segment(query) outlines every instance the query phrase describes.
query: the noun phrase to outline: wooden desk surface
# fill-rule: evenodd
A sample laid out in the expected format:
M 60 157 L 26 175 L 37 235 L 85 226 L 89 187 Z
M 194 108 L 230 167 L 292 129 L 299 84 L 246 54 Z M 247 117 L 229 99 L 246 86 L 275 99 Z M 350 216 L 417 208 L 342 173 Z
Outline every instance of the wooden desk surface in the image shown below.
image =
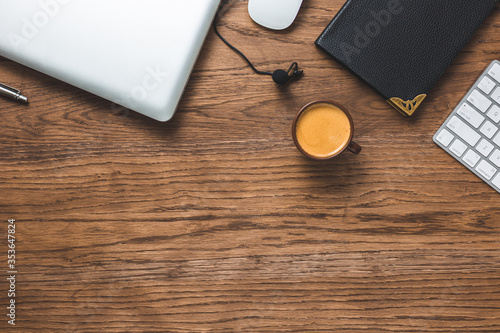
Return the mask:
M 0 332 L 473 332 L 500 332 L 500 195 L 431 142 L 434 133 L 483 70 L 493 59 L 500 59 L 500 6 L 491 16 L 447 72 L 414 118 L 404 119 L 380 97 L 312 44 L 318 35 L 343 4 L 342 0 L 307 0 L 293 29 L 275 33 L 258 27 L 247 17 L 246 2 L 236 2 L 224 16 L 220 31 L 243 50 L 262 69 L 286 68 L 295 59 L 307 73 L 303 79 L 279 90 L 268 78 L 257 76 L 211 32 L 175 118 L 170 123 L 159 123 L 132 112 L 115 113 L 111 103 L 4 59 L 0 60 L 0 81 L 22 88 L 32 101 L 28 107 L 0 98 L 0 205 L 1 227 Z M 290 133 L 292 120 L 299 108 L 309 101 L 322 98 L 334 99 L 351 110 L 356 126 L 355 140 L 365 148 L 360 156 L 346 154 L 339 160 L 320 163 L 303 158 L 294 147 Z M 16 219 L 16 329 L 7 324 L 7 219 Z

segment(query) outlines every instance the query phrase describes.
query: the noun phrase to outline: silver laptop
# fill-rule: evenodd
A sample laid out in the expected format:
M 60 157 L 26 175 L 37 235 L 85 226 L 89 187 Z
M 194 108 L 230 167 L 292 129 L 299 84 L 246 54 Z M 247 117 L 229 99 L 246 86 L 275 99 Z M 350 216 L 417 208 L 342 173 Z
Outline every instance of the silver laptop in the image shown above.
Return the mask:
M 220 0 L 0 0 L 0 55 L 73 85 L 125 107 L 160 121 L 167 121 L 173 116 L 217 9 Z

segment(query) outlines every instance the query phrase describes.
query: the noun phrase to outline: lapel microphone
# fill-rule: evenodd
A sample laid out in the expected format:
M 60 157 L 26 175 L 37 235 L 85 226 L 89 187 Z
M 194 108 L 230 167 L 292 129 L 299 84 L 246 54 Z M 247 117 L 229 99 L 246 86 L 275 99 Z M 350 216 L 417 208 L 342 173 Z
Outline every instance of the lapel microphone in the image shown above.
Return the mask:
M 217 26 L 218 20 L 223 7 L 227 4 L 228 0 L 225 0 L 218 9 L 213 23 L 213 27 L 216 34 L 225 44 L 244 59 L 255 73 L 261 75 L 267 75 L 272 76 L 273 81 L 280 87 L 285 85 L 292 79 L 298 78 L 303 74 L 303 70 L 299 70 L 297 62 L 293 62 L 288 70 L 278 69 L 273 72 L 262 71 L 258 70 L 246 56 L 239 50 L 227 41 L 219 32 Z

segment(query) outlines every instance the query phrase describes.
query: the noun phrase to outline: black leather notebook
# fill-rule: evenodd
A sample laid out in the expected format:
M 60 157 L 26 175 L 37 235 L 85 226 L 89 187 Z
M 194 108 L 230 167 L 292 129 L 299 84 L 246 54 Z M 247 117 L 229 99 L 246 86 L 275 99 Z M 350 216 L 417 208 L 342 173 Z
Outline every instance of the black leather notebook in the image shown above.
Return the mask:
M 429 92 L 484 20 L 495 7 L 500 0 L 349 0 L 318 38 L 315 44 L 327 52 L 351 71 L 379 92 L 388 102 L 404 115 L 411 116 L 424 100 Z

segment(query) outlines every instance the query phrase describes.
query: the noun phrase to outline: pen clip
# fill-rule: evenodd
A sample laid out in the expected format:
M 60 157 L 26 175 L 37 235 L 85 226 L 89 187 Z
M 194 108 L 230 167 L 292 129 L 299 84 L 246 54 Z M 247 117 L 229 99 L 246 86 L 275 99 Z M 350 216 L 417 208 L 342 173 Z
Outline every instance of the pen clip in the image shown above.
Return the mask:
M 2 83 L 0 83 L 0 87 L 4 88 L 5 89 L 9 90 L 17 94 L 20 94 L 21 92 L 20 90 L 4 84 Z

